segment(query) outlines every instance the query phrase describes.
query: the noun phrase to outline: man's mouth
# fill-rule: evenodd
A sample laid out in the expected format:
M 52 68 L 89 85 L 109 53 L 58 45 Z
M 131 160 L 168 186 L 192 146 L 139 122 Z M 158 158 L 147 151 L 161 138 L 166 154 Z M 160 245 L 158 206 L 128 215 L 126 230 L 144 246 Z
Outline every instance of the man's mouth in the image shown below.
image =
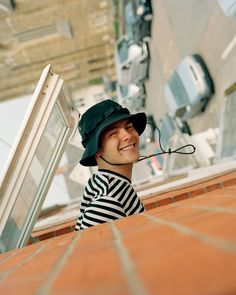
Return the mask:
M 127 151 L 135 147 L 135 144 L 130 144 L 132 145 L 129 145 L 120 149 L 120 150 L 125 151 Z

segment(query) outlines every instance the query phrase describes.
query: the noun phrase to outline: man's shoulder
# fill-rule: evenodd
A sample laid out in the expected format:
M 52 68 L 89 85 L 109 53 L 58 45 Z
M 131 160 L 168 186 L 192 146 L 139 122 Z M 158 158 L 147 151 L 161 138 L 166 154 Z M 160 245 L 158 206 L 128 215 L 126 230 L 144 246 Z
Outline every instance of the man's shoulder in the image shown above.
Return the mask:
M 111 181 L 111 179 L 109 175 L 101 172 L 99 171 L 95 173 L 94 173 L 91 179 L 92 182 L 99 183 L 99 184 L 107 186 Z
M 86 193 L 93 196 L 98 195 L 98 196 L 101 195 L 107 194 L 107 192 L 109 185 L 109 179 L 105 174 L 105 176 L 98 172 L 96 173 L 95 173 L 89 178 L 87 183 L 84 189 L 85 193 Z

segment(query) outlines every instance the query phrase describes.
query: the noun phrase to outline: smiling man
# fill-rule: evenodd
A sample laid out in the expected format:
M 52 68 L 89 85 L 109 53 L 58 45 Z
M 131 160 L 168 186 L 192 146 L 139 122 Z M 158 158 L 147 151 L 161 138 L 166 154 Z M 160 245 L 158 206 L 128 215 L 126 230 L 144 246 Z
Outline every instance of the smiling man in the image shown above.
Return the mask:
M 79 215 L 75 230 L 82 230 L 89 227 L 144 211 L 144 207 L 133 188 L 131 182 L 133 164 L 139 159 L 139 137 L 145 129 L 147 119 L 145 113 L 130 114 L 129 110 L 125 108 L 113 101 L 108 99 L 97 104 L 88 109 L 82 116 L 78 126 L 82 139 L 82 144 L 85 149 L 80 163 L 84 166 L 98 166 L 98 172 L 93 175 L 89 180 L 84 192 Z

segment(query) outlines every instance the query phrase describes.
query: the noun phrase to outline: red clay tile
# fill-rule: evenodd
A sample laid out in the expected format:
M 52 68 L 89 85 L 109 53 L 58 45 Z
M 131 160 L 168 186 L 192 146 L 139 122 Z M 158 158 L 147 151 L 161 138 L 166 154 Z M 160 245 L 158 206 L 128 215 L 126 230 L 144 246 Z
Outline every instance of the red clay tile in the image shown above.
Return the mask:
M 189 192 L 189 195 L 192 197 L 198 196 L 205 193 L 206 191 L 206 189 L 204 188 L 199 188 L 201 189 L 196 189 Z
M 174 199 L 170 197 L 169 197 L 167 198 L 166 198 L 158 200 L 157 200 L 156 204 L 157 202 L 158 207 L 161 206 L 167 205 L 173 203 L 174 201 Z
M 219 189 L 223 188 L 221 187 L 223 186 L 219 183 L 215 183 L 217 184 L 213 184 L 206 187 L 208 191 L 213 191 Z
M 155 202 L 151 202 L 153 203 L 144 204 L 146 210 L 149 210 L 157 207 L 157 203 Z
M 236 178 L 232 178 L 234 179 L 231 179 L 223 181 L 223 186 L 226 187 L 234 185 L 236 185 Z
M 37 239 L 39 239 L 41 241 L 55 237 L 56 237 L 55 231 L 52 229 L 50 232 L 42 234 L 38 236 L 37 235 Z
M 181 194 L 173 197 L 174 201 L 176 202 L 184 200 L 189 198 L 189 194 L 187 193 L 183 193 L 185 194 Z

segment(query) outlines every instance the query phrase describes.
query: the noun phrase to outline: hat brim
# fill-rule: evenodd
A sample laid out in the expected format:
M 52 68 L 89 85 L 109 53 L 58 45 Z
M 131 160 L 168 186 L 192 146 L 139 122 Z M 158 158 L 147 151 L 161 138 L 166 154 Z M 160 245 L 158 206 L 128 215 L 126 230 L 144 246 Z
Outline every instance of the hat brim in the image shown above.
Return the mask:
M 84 166 L 96 166 L 97 164 L 95 157 L 95 155 L 97 152 L 99 148 L 99 139 L 101 134 L 106 128 L 112 124 L 121 120 L 128 119 L 132 122 L 134 127 L 140 136 L 142 134 L 146 126 L 147 121 L 146 114 L 144 113 L 138 113 L 136 114 L 118 114 L 108 118 L 102 122 L 102 123 L 95 131 L 94 136 L 92 136 L 85 149 L 82 157 L 80 161 L 80 164 Z

